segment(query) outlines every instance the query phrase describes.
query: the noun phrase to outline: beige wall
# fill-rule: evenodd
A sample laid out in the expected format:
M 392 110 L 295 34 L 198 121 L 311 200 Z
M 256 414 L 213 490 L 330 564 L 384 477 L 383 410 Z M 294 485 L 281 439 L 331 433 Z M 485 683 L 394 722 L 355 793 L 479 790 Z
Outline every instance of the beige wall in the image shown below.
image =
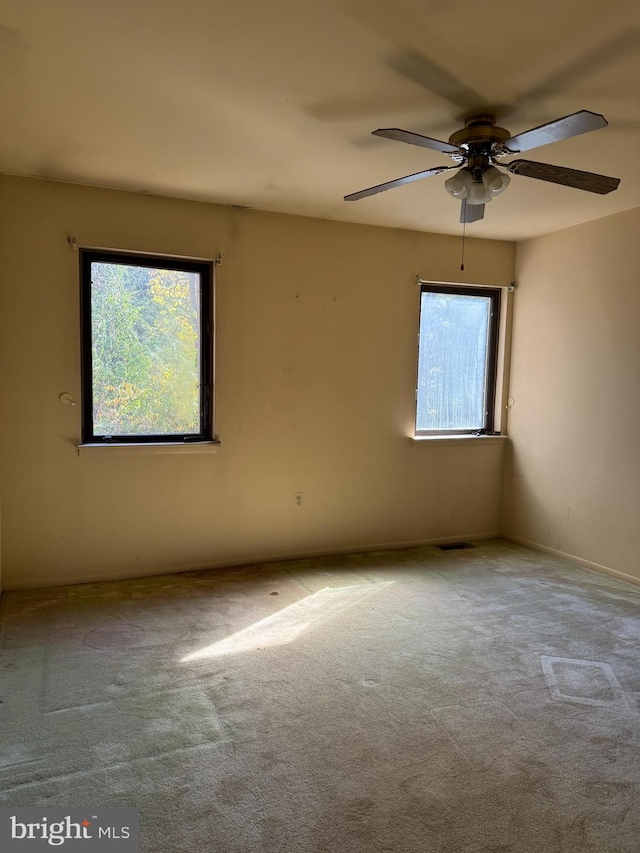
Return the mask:
M 464 274 L 459 272 L 460 240 L 456 238 L 295 217 L 27 179 L 1 178 L 2 227 L 0 237 L 2 298 L 0 320 L 3 543 L 5 588 L 124 576 L 293 555 L 493 533 L 500 530 L 504 441 L 459 445 L 412 442 L 418 312 L 416 277 L 505 285 L 514 277 L 514 244 L 469 240 Z M 216 453 L 128 453 L 111 448 L 77 453 L 81 409 L 60 405 L 59 394 L 69 392 L 80 402 L 78 256 L 67 244 L 69 234 L 85 245 L 209 257 L 224 253 L 217 284 L 217 432 L 222 444 Z M 294 491 L 304 491 L 304 507 L 294 507 Z
M 509 414 L 510 447 L 507 456 L 504 527 L 507 535 L 533 542 L 640 580 L 640 208 L 522 243 L 518 247 L 518 284 L 515 296 L 510 392 L 516 402 Z

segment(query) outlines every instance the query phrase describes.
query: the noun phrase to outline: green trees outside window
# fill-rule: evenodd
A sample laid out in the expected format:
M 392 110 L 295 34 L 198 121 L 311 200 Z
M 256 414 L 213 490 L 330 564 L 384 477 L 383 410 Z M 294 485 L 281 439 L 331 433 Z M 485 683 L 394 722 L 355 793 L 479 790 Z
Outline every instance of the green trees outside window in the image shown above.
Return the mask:
M 208 397 L 203 391 L 207 386 L 209 353 L 203 345 L 208 329 L 208 318 L 203 313 L 203 271 L 175 264 L 151 266 L 97 255 L 84 260 L 84 280 L 85 402 L 85 434 L 89 439 L 126 437 L 199 436 L 205 438 L 203 424 Z

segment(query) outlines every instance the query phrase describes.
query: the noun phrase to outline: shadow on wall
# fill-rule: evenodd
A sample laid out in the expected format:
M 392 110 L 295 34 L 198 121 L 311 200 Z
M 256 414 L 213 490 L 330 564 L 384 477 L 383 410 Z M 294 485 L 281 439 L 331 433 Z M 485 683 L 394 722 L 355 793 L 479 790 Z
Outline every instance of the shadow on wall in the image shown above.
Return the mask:
M 516 449 L 513 442 L 509 442 L 506 449 L 505 468 L 505 485 L 503 519 L 503 531 L 506 536 L 513 536 L 571 554 L 571 544 L 567 540 L 568 530 L 571 517 L 571 506 L 566 507 L 566 513 L 560 514 L 556 505 L 551 505 L 549 499 L 549 490 L 543 481 L 543 474 L 537 475 L 537 469 L 544 471 L 544 459 L 531 452 L 523 452 Z

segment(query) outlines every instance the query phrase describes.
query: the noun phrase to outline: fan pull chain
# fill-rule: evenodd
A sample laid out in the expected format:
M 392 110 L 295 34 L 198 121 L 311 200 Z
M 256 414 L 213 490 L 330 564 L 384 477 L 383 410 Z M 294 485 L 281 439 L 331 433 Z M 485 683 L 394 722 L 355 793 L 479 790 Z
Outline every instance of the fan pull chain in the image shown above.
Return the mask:
M 463 224 L 462 249 L 461 263 L 460 270 L 464 272 L 464 260 L 465 248 L 466 226 L 466 215 Z

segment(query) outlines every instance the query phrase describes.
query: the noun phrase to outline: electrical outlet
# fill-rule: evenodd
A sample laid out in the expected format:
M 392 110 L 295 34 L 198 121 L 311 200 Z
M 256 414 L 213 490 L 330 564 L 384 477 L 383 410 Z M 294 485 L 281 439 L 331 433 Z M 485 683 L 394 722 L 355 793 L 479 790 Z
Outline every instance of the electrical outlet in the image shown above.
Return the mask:
M 294 493 L 295 506 L 297 507 L 301 507 L 303 503 L 303 493 L 304 492 L 300 491 Z

